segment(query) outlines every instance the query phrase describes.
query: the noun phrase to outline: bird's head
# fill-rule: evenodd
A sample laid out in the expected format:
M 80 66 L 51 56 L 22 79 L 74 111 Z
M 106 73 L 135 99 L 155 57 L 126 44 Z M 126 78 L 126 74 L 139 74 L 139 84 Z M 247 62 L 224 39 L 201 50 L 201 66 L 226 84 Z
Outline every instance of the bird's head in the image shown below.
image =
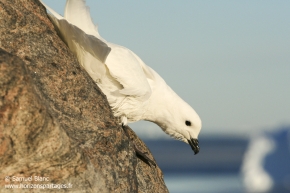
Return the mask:
M 196 155 L 199 151 L 199 146 L 198 139 L 197 139 L 202 126 L 201 120 L 200 118 L 193 108 L 181 99 L 179 98 L 181 100 L 176 100 L 172 106 L 170 108 L 171 104 L 166 104 L 168 105 L 166 109 L 168 109 L 163 113 L 167 114 L 163 117 L 162 121 L 156 123 L 163 129 L 163 131 L 172 137 L 178 140 L 180 140 L 184 142 L 189 144 Z
M 201 120 L 199 116 L 192 107 L 179 97 L 166 83 L 154 70 L 147 66 L 147 74 L 150 78 L 148 79 L 152 90 L 152 94 L 150 98 L 148 106 L 144 115 L 144 119 L 155 123 L 160 126 L 165 133 L 178 140 L 180 140 L 190 145 L 196 155 L 199 151 L 198 136 L 202 126 Z

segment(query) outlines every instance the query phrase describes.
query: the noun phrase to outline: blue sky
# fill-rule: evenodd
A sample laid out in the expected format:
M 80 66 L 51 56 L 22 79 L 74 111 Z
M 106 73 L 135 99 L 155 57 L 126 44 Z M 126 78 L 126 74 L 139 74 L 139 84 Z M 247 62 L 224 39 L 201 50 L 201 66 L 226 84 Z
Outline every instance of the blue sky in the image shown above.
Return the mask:
M 174 90 L 197 111 L 203 122 L 202 135 L 215 134 L 231 134 L 244 135 L 265 128 L 273 128 L 290 123 L 290 14 L 289 10 L 290 1 L 283 0 L 273 1 L 261 0 L 251 1 L 247 0 L 241 1 L 196 1 L 192 0 L 174 1 L 161 0 L 157 1 L 105 1 L 87 0 L 87 4 L 90 8 L 93 20 L 99 27 L 100 35 L 110 42 L 125 46 L 135 52 L 148 65 L 157 71 Z M 159 131 L 163 135 L 159 128 L 151 123 L 139 123 L 133 125 L 138 133 L 153 135 L 151 131 Z M 63 14 L 65 0 L 43 0 L 47 4 L 59 13 Z

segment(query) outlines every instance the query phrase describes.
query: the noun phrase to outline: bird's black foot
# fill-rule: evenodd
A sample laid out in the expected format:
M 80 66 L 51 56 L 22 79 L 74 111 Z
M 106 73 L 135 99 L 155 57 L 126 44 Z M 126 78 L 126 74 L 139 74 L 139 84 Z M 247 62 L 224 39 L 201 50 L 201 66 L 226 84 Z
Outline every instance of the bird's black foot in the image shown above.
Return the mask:
M 149 165 L 151 165 L 156 166 L 156 165 L 155 161 L 148 157 L 149 153 L 148 155 L 148 152 L 144 151 L 139 148 L 138 147 L 135 143 L 131 138 L 127 130 L 126 126 L 122 124 L 122 127 L 125 133 L 128 138 L 133 144 L 135 152 L 137 156 L 138 157 L 142 160 Z

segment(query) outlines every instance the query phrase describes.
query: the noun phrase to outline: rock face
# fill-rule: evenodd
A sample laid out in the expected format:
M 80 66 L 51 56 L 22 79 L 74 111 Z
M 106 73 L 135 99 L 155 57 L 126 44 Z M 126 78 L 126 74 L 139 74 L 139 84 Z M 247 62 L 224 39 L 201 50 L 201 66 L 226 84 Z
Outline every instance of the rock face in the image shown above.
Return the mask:
M 0 192 L 54 192 L 63 184 L 57 192 L 141 192 L 168 192 L 163 180 L 162 171 L 157 167 L 151 165 L 136 157 L 132 143 L 125 134 L 112 113 L 105 96 L 84 70 L 80 66 L 75 57 L 57 35 L 53 26 L 47 17 L 45 9 L 38 0 L 0 0 Z M 129 127 L 129 136 L 140 148 L 149 153 L 149 157 L 153 158 L 146 146 Z M 28 188 L 28 184 L 35 184 L 36 188 Z M 22 188 L 16 186 L 22 184 Z M 40 188 L 46 185 L 45 189 Z

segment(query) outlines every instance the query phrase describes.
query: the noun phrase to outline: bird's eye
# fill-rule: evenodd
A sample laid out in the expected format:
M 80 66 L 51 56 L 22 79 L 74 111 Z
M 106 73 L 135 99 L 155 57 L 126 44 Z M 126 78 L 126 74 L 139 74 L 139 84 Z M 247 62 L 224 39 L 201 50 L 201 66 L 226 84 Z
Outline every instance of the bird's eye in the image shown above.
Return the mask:
M 186 120 L 185 123 L 187 126 L 191 126 L 191 122 Z

